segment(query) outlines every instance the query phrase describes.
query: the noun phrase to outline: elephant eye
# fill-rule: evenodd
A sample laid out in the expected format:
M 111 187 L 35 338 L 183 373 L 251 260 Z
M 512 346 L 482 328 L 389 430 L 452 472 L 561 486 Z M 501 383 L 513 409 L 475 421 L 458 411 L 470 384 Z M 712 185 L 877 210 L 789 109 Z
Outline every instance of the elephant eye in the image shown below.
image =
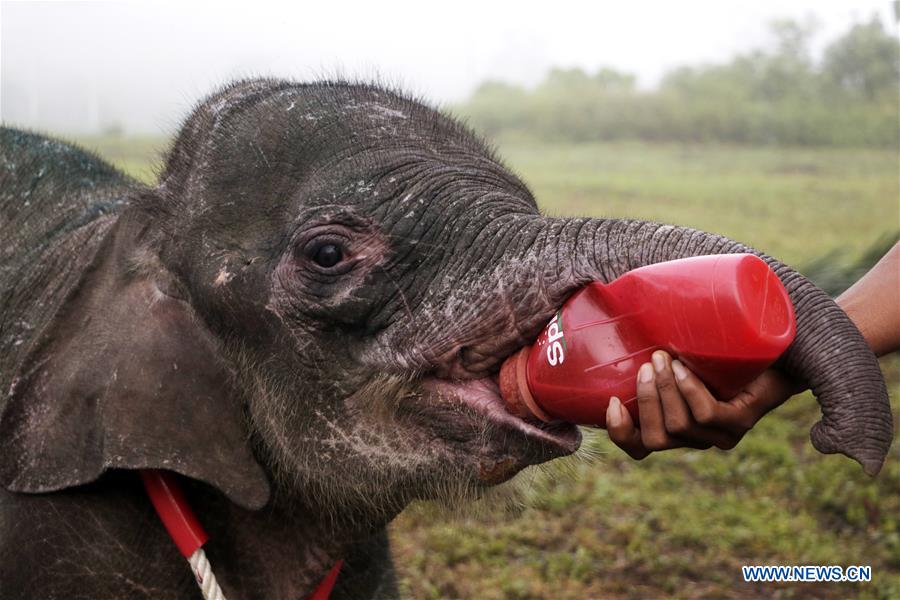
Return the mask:
M 294 247 L 294 256 L 300 269 L 305 269 L 327 278 L 335 277 L 348 273 L 358 264 L 361 257 L 357 253 L 359 242 L 354 242 L 351 232 L 345 232 L 333 227 L 325 231 L 317 231 Z
M 335 266 L 343 259 L 344 255 L 342 250 L 338 245 L 331 243 L 327 243 L 315 249 L 312 259 L 318 265 L 324 268 L 329 268 Z

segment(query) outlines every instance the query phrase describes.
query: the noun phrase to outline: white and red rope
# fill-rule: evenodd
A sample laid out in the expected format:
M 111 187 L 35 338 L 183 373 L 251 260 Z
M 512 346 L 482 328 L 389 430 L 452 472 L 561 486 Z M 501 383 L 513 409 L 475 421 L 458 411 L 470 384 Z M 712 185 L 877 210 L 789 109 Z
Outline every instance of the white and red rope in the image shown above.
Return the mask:
M 225 600 L 224 595 L 212 571 L 211 566 L 202 548 L 198 548 L 188 559 L 196 580 L 203 596 L 204 600 Z
M 208 541 L 208 536 L 195 516 L 182 492 L 174 474 L 166 471 L 145 469 L 140 471 L 140 476 L 153 505 L 169 534 L 182 554 L 188 561 L 203 596 L 204 600 L 226 600 L 216 579 L 202 546 Z M 328 600 L 344 561 L 339 559 L 322 580 L 308 600 Z

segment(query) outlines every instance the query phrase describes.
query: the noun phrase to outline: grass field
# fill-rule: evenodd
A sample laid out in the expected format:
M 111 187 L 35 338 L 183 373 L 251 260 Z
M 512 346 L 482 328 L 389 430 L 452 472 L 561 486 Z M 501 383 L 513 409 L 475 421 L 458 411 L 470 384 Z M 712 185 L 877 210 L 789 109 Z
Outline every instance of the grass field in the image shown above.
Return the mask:
M 656 598 L 745 597 L 900 598 L 900 444 L 895 444 L 882 473 L 873 480 L 847 459 L 815 453 L 808 440 L 809 427 L 817 420 L 818 408 L 809 394 L 797 397 L 761 422 L 734 451 L 669 451 L 635 463 L 595 432 L 585 442 L 600 459 L 569 458 L 526 475 L 531 481 L 521 511 L 452 517 L 427 504 L 412 506 L 391 525 L 395 559 L 406 596 L 420 598 Z M 630 216 L 688 225 L 737 238 L 797 266 L 840 247 L 851 261 L 880 235 L 900 228 L 898 157 L 896 151 L 757 148 L 628 144 L 542 145 L 512 139 L 499 141 L 501 155 L 531 186 L 545 211 L 561 215 Z M 867 584 L 743 584 L 740 575 L 741 564 L 872 565 L 873 581 Z M 146 180 L 151 178 L 154 152 L 163 146 L 160 140 L 91 139 L 82 141 L 131 173 Z M 896 415 L 900 416 L 900 359 L 883 360 Z

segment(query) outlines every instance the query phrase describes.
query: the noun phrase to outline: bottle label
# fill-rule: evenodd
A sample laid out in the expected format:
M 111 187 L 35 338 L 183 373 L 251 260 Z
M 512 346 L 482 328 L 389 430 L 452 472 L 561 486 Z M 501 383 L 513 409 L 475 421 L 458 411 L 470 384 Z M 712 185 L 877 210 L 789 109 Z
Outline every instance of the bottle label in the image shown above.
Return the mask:
M 565 353 L 567 349 L 566 341 L 564 336 L 561 310 L 557 313 L 547 326 L 546 331 L 548 339 L 547 344 L 547 355 L 548 361 L 551 366 L 561 365 L 565 359 Z

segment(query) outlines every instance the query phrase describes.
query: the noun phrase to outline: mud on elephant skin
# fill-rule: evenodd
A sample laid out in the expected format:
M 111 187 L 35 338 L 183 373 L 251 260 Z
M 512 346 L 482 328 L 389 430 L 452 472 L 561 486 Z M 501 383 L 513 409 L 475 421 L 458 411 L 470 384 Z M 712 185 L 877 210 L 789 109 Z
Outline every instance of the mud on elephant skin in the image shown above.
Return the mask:
M 638 221 L 549 218 L 541 215 L 530 192 L 480 140 L 457 122 L 402 94 L 371 85 L 336 82 L 302 83 L 262 79 L 235 82 L 211 95 L 184 121 L 156 187 L 141 186 L 77 147 L 29 133 L 4 128 L 0 155 L 0 383 L 6 391 L 0 412 L 0 587 L 20 595 L 52 597 L 189 596 L 194 586 L 129 470 L 152 467 L 180 472 L 212 536 L 208 552 L 227 595 L 244 598 L 303 597 L 339 557 L 348 558 L 334 597 L 395 596 L 384 527 L 410 500 L 448 495 L 471 497 L 535 464 L 577 451 L 581 433 L 569 424 L 540 425 L 513 418 L 502 407 L 494 377 L 502 360 L 532 339 L 567 295 L 589 280 L 607 280 L 641 265 L 685 256 L 753 250 L 711 233 Z M 798 337 L 779 364 L 812 387 L 824 412 L 811 437 L 820 451 L 845 453 L 875 473 L 892 441 L 891 415 L 879 366 L 858 331 L 829 298 L 799 274 L 764 256 L 785 283 L 798 314 Z

